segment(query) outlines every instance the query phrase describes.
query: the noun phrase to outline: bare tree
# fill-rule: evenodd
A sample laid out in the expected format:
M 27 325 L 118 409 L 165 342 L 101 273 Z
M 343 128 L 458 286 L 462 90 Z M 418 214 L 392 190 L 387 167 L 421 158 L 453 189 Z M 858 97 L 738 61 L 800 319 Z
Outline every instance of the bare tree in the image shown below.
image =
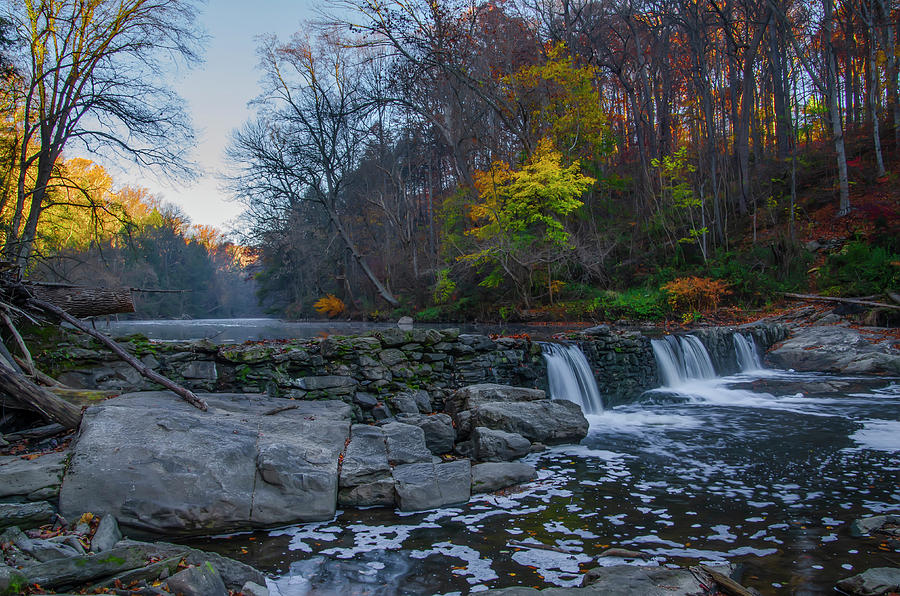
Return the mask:
M 298 35 L 290 43 L 278 44 L 273 38 L 260 50 L 265 79 L 263 93 L 257 103 L 260 117 L 235 134 L 229 155 L 243 166 L 239 174 L 232 179 L 232 190 L 257 214 L 289 220 L 302 201 L 312 202 L 319 206 L 351 255 L 384 300 L 394 306 L 400 304 L 369 265 L 353 238 L 350 229 L 343 220 L 342 207 L 348 177 L 358 165 L 372 124 L 370 103 L 365 96 L 359 64 L 345 44 L 325 33 L 316 42 Z
M 15 160 L 16 194 L 3 251 L 5 259 L 24 265 L 31 254 L 39 222 L 59 157 L 73 140 L 94 154 L 106 150 L 127 156 L 142 166 L 161 167 L 176 175 L 191 172 L 185 153 L 193 140 L 193 132 L 180 99 L 161 82 L 160 73 L 172 58 L 195 62 L 201 37 L 195 26 L 195 10 L 191 0 L 3 0 L 5 17 L 16 28 L 12 61 L 22 80 L 16 98 L 19 131 Z

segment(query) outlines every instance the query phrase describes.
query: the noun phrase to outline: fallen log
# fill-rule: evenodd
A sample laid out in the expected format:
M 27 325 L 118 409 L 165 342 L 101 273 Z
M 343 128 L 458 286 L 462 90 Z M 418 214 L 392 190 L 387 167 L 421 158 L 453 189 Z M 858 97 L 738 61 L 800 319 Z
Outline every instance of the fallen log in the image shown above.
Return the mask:
M 50 420 L 58 423 L 67 428 L 77 428 L 81 419 L 81 408 L 75 406 L 58 397 L 46 389 L 37 385 L 13 369 L 4 361 L 0 359 L 0 390 L 13 397 L 18 402 L 40 413 Z
M 900 305 L 895 305 L 872 301 L 848 298 L 822 296 L 809 294 L 781 293 L 784 297 L 795 299 L 824 301 L 853 304 L 872 307 L 894 309 L 900 310 Z
M 203 411 L 207 411 L 207 404 L 192 392 L 149 368 L 126 351 L 116 342 L 106 335 L 86 325 L 80 320 L 54 304 L 35 298 L 28 299 L 28 304 L 34 308 L 40 309 L 54 315 L 67 322 L 77 329 L 96 339 L 106 346 L 124 361 L 146 378 L 172 391 L 192 405 Z
M 23 282 L 22 286 L 33 298 L 56 306 L 71 315 L 78 318 L 135 312 L 131 288 L 124 287 L 118 288 L 94 288 L 60 284 L 53 284 L 33 282 Z
M 729 596 L 753 596 L 752 592 L 730 578 L 704 565 L 699 565 L 698 568 L 705 573 L 710 576 L 717 585 L 720 591 Z
M 24 439 L 39 440 L 55 436 L 68 430 L 67 428 L 57 423 L 43 426 L 27 430 L 10 433 L 4 435 L 5 439 L 11 442 L 15 442 Z

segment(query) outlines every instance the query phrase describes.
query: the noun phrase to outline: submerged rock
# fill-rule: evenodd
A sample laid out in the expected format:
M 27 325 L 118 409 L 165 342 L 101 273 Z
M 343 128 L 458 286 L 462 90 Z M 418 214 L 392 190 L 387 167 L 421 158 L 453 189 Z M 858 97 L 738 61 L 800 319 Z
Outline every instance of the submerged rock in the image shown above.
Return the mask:
M 858 537 L 875 533 L 882 533 L 900 537 L 900 516 L 890 515 L 881 515 L 861 518 L 854 520 L 850 526 L 850 532 L 852 536 Z
M 533 466 L 520 462 L 491 462 L 473 465 L 471 469 L 473 493 L 482 493 L 491 492 L 533 480 L 536 476 L 536 471 Z
M 615 566 L 594 568 L 585 575 L 581 587 L 536 589 L 527 587 L 516 587 L 485 591 L 481 594 L 492 596 L 586 596 L 590 595 L 615 596 L 694 596 L 711 593 L 689 569 L 673 569 L 662 567 L 649 567 L 626 565 Z
M 883 568 L 873 568 L 851 577 L 838 582 L 837 587 L 844 592 L 856 596 L 880 596 L 895 592 L 900 591 L 900 568 L 885 567 Z

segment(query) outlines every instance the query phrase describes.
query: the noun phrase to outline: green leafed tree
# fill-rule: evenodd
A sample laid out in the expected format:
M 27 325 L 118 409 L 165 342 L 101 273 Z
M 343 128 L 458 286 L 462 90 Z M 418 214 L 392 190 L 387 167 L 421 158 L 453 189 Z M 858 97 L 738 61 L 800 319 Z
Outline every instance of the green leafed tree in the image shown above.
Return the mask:
M 535 291 L 536 274 L 548 272 L 545 279 L 549 293 L 553 293 L 552 265 L 563 260 L 571 250 L 570 236 L 565 226 L 565 218 L 584 204 L 580 198 L 597 180 L 582 174 L 578 161 L 564 166 L 562 155 L 548 139 L 540 141 L 530 159 L 519 169 L 513 169 L 505 162 L 495 160 L 487 171 L 476 173 L 475 181 L 479 201 L 469 207 L 469 216 L 473 224 L 465 233 L 475 240 L 477 249 L 460 257 L 461 261 L 477 266 L 486 274 L 479 284 L 488 287 L 498 287 L 510 281 L 525 306 L 529 307 Z

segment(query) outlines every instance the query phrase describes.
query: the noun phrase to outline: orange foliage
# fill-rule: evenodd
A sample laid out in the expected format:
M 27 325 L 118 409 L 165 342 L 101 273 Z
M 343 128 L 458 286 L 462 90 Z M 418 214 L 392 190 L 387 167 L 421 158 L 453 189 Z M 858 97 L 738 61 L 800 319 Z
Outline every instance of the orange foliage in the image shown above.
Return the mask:
M 330 319 L 339 315 L 344 311 L 346 307 L 343 301 L 332 294 L 329 294 L 315 302 L 313 306 L 315 310 L 321 314 L 327 314 Z
M 677 312 L 697 312 L 716 309 L 724 296 L 730 294 L 727 282 L 708 278 L 690 277 L 683 277 L 664 284 L 661 289 L 667 292 L 669 305 Z

